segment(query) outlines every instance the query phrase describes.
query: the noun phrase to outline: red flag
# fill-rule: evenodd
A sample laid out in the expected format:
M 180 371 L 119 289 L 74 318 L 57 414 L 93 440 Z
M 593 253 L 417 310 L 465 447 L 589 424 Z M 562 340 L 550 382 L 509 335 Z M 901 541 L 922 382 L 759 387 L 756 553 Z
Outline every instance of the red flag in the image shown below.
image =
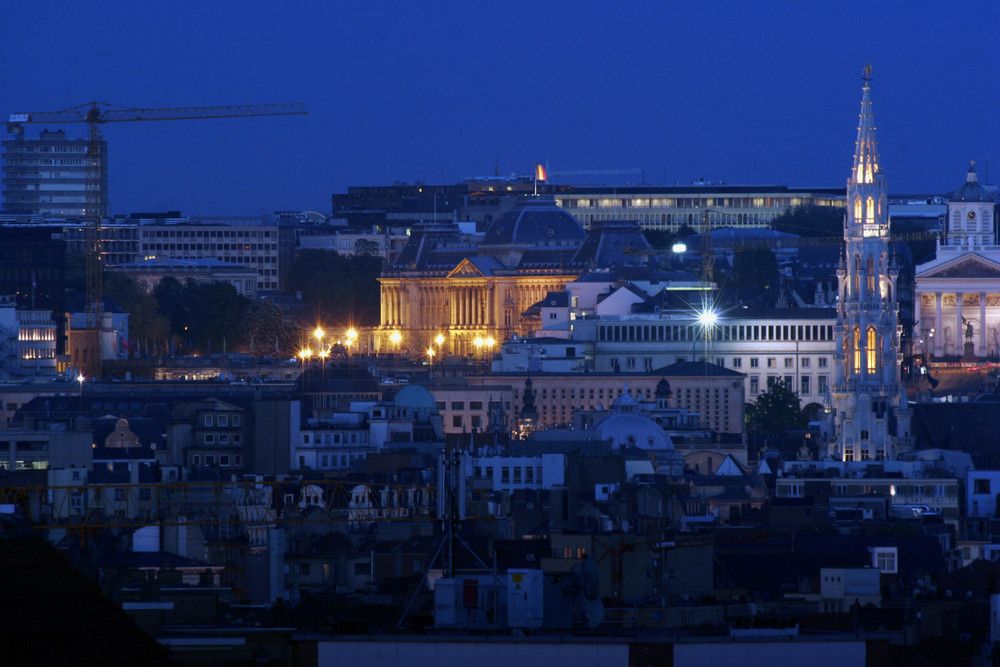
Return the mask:
M 536 163 L 535 168 L 535 181 L 547 181 L 547 176 L 545 167 L 540 163 Z

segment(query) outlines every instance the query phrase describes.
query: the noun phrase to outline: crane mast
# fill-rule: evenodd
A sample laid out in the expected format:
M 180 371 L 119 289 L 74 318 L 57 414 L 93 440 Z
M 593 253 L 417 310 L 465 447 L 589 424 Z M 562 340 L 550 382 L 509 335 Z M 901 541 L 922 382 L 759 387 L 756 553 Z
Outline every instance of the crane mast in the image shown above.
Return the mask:
M 103 309 L 102 255 L 102 218 L 108 214 L 108 200 L 102 177 L 104 157 L 101 152 L 100 124 L 112 122 L 156 121 L 291 115 L 303 115 L 307 113 L 303 104 L 297 103 L 166 108 L 144 108 L 120 107 L 98 102 L 92 102 L 60 111 L 22 112 L 9 114 L 6 125 L 9 133 L 23 135 L 23 124 L 42 124 L 87 123 L 87 144 L 85 179 L 86 326 L 89 338 L 90 359 L 81 370 L 87 375 L 96 375 L 100 370 L 100 332 Z

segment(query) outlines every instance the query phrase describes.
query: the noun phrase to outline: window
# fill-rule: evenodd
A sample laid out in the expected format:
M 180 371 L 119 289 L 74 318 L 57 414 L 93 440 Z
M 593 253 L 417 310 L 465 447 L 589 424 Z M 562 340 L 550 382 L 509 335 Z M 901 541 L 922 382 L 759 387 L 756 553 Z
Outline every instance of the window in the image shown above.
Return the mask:
M 196 466 L 200 465 L 201 459 L 200 455 L 196 455 L 198 454 L 192 456 L 192 465 Z
M 760 390 L 760 385 L 759 376 L 752 376 L 750 379 L 750 395 L 756 395 Z
M 455 415 L 452 419 L 452 424 L 454 428 L 461 428 L 463 423 L 463 419 L 461 415 Z
M 529 484 L 533 483 L 534 479 L 534 468 L 530 466 L 525 468 L 525 482 Z
M 800 394 L 805 395 L 809 395 L 811 387 L 810 386 L 810 376 L 801 376 L 800 379 Z
M 828 375 L 818 375 L 817 378 L 817 390 L 818 394 L 823 395 L 827 394 L 828 388 Z
M 805 357 L 800 360 L 800 364 L 801 368 L 810 368 L 810 358 L 806 357 Z
M 214 425 L 214 416 L 210 414 L 204 416 L 204 424 L 206 427 L 210 427 Z
M 866 342 L 866 355 L 867 357 L 866 370 L 868 374 L 875 374 L 877 370 L 877 356 L 878 346 L 876 328 L 872 326 L 867 329 Z
M 785 359 L 784 357 L 784 365 L 785 369 L 794 368 L 794 358 L 790 357 L 786 357 Z
M 232 426 L 236 427 L 240 426 L 241 421 L 240 420 L 240 416 L 238 415 L 233 415 L 232 418 Z
M 889 574 L 897 572 L 897 556 L 896 547 L 890 548 L 873 548 L 872 552 L 873 558 L 873 566 L 881 572 Z
M 510 483 L 510 468 L 507 466 L 503 466 L 501 469 L 501 483 Z
M 974 494 L 990 494 L 990 479 L 974 479 Z
M 228 427 L 229 423 L 228 415 L 218 415 L 218 425 L 222 427 Z
M 516 485 L 521 483 L 521 474 L 522 470 L 520 466 L 513 467 L 513 481 Z
M 204 435 L 204 442 L 207 443 L 214 443 L 215 441 L 215 435 L 210 433 Z
M 735 368 L 741 368 L 742 366 L 742 359 L 740 358 L 733 358 L 732 363 L 732 367 Z
M 776 366 L 776 358 L 767 358 L 766 362 L 767 364 L 767 368 L 775 368 Z
M 230 464 L 230 456 L 226 455 L 221 455 L 220 458 L 220 465 L 223 466 L 229 466 Z
M 483 405 L 482 401 L 471 401 L 469 405 L 470 409 L 473 410 L 481 410 L 483 409 Z
M 464 401 L 453 401 L 451 404 L 451 410 L 465 410 L 465 405 Z
M 205 458 L 205 465 L 208 466 L 213 466 L 215 463 L 215 456 L 213 455 L 206 455 Z
M 754 358 L 750 358 L 750 367 L 753 368 L 758 368 L 759 366 L 759 359 L 755 357 Z

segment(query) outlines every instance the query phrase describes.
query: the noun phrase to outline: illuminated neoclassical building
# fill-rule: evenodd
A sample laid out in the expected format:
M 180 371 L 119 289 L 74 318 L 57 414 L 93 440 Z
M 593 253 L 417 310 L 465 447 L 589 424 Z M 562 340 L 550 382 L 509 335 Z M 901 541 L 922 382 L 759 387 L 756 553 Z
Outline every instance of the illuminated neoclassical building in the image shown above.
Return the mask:
M 443 355 L 488 354 L 481 341 L 492 341 L 486 346 L 499 351 L 499 344 L 513 335 L 526 335 L 538 326 L 522 319 L 522 314 L 549 292 L 560 292 L 584 270 L 605 261 L 601 242 L 584 243 L 587 234 L 575 218 L 548 199 L 527 196 L 491 224 L 478 246 L 462 240 L 455 224 L 429 223 L 415 227 L 407 244 L 393 264 L 386 268 L 381 277 L 381 323 L 372 334 L 375 352 L 401 352 L 414 357 L 425 356 L 430 348 Z M 611 226 L 591 232 L 606 235 L 608 244 L 623 247 L 642 243 L 630 231 Z
M 997 242 L 997 215 L 995 194 L 980 185 L 974 165 L 968 169 L 965 182 L 949 199 L 945 238 L 938 241 L 935 258 L 917 267 L 916 276 L 917 352 L 924 354 L 927 360 L 945 357 L 979 358 L 994 357 L 1000 352 L 1000 246 Z
M 856 147 L 851 174 L 847 183 L 847 206 L 844 231 L 844 252 L 838 272 L 839 294 L 836 329 L 835 378 L 832 394 L 833 426 L 828 453 L 835 459 L 854 461 L 892 459 L 911 446 L 909 410 L 904 389 L 900 381 L 900 334 L 896 288 L 898 271 L 894 268 L 890 252 L 886 181 L 880 166 L 870 96 L 870 68 L 866 66 Z

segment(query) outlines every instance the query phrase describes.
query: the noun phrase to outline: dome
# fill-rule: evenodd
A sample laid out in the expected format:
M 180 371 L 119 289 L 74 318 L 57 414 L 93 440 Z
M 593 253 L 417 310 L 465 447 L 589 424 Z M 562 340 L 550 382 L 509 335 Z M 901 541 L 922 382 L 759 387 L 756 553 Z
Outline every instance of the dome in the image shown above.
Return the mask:
M 611 440 L 613 449 L 633 447 L 644 450 L 673 450 L 674 446 L 668 434 L 658 425 L 648 418 L 633 414 L 621 414 L 615 413 L 595 424 L 590 430 L 598 432 L 602 438 Z
M 655 396 L 660 397 L 669 397 L 673 394 L 669 383 L 666 378 L 662 378 L 657 384 L 655 390 Z
M 577 244 L 585 238 L 586 234 L 579 222 L 569 213 L 557 206 L 554 199 L 542 199 L 531 197 L 517 201 L 512 208 L 501 215 L 487 230 L 481 245 L 507 245 L 516 244 L 539 245 L 556 245 Z
M 979 184 L 977 173 L 973 165 L 968 169 L 966 182 L 951 195 L 951 201 L 981 202 L 994 201 L 993 194 L 988 190 Z
M 409 408 L 415 411 L 422 411 L 437 412 L 437 407 L 433 396 L 425 387 L 418 385 L 408 385 L 396 393 L 393 402 L 394 406 Z

